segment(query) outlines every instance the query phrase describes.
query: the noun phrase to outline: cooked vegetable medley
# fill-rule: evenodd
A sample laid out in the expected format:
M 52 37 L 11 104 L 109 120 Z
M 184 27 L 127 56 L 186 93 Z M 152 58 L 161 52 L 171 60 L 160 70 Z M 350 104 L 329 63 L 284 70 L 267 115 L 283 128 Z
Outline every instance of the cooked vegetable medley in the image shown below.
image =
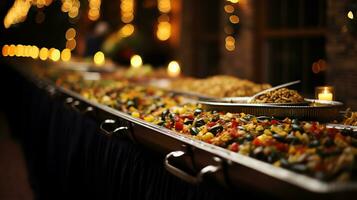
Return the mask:
M 329 128 L 318 122 L 309 122 L 286 118 L 281 120 L 263 116 L 255 116 L 243 113 L 234 113 L 203 110 L 199 104 L 184 103 L 183 98 L 166 91 L 152 87 L 134 86 L 125 82 L 103 81 L 96 82 L 82 81 L 75 83 L 70 81 L 62 80 L 57 83 L 76 91 L 86 98 L 112 107 L 148 122 L 153 123 L 217 146 L 270 163 L 277 167 L 281 167 L 326 181 L 356 179 L 357 165 L 357 133 Z

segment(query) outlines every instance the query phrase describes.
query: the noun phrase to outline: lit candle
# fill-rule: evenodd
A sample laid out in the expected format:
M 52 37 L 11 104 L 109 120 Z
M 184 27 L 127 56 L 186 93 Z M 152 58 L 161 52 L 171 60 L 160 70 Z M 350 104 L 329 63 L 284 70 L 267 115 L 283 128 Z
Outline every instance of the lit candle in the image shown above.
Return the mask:
M 324 86 L 326 87 L 317 87 L 316 90 L 317 98 L 320 100 L 325 100 L 332 101 L 334 99 L 333 88 L 328 86 Z
M 325 90 L 324 89 L 323 93 L 319 93 L 318 95 L 318 99 L 321 100 L 325 100 L 332 101 L 333 97 L 332 93 L 329 92 Z
M 180 76 L 181 70 L 180 66 L 177 61 L 171 61 L 168 66 L 167 70 L 168 76 L 174 78 Z

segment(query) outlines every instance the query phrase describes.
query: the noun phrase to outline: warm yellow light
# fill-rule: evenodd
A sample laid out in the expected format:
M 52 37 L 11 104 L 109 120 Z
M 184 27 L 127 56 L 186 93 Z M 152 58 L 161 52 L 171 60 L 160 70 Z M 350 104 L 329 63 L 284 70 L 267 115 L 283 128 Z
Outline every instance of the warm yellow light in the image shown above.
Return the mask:
M 228 51 L 232 51 L 235 50 L 235 41 L 234 37 L 230 36 L 227 36 L 225 39 L 225 47 Z
M 131 23 L 134 19 L 134 0 L 121 0 L 120 8 L 121 10 L 121 19 L 123 23 Z
M 78 15 L 78 8 L 74 7 L 72 7 L 68 13 L 68 16 L 71 18 L 76 18 Z
M 9 46 L 8 45 L 4 45 L 2 49 L 2 55 L 4 56 L 8 56 L 9 54 L 8 50 L 9 52 Z
M 158 10 L 163 13 L 167 13 L 171 11 L 171 0 L 158 0 Z
M 169 22 L 170 19 L 168 15 L 167 14 L 163 14 L 159 16 L 158 21 L 159 22 Z
M 181 71 L 181 69 L 179 63 L 176 61 L 171 61 L 168 65 L 167 72 L 170 77 L 178 77 L 180 75 Z
M 156 34 L 157 38 L 162 41 L 165 41 L 169 39 L 171 35 L 171 24 L 168 22 L 161 22 L 158 24 L 158 28 Z
M 21 45 L 17 45 L 15 50 L 15 54 L 17 57 L 21 57 L 24 56 L 24 46 L 20 44 Z
M 352 11 L 349 11 L 347 15 L 348 18 L 352 20 L 353 18 L 354 20 L 354 16 Z
M 134 15 L 132 14 L 128 14 L 126 15 L 122 15 L 121 20 L 123 21 L 121 22 L 128 23 L 129 23 L 133 21 L 134 17 Z
M 325 88 L 322 93 L 318 93 L 318 99 L 321 100 L 332 101 L 333 99 L 333 94 L 326 88 Z
M 61 10 L 64 12 L 68 12 L 72 6 L 72 5 L 69 1 L 65 1 L 65 3 L 64 1 L 61 7 Z
M 226 0 L 229 2 L 234 3 L 238 3 L 240 1 L 238 0 Z
M 127 24 L 125 25 L 120 29 L 119 33 L 121 37 L 128 37 L 134 33 L 135 27 L 131 24 Z
M 236 15 L 231 15 L 229 18 L 230 22 L 234 24 L 238 24 L 239 22 L 240 21 L 238 16 Z
M 104 64 L 105 62 L 105 56 L 103 52 L 99 51 L 96 53 L 95 52 L 94 58 L 93 56 L 94 62 L 95 64 L 99 66 Z
M 26 45 L 21 48 L 17 47 L 18 53 L 19 54 L 21 54 L 18 56 L 26 57 L 30 57 L 31 46 L 30 45 Z
M 224 8 L 225 12 L 228 13 L 233 13 L 234 11 L 234 7 L 231 5 L 225 5 Z
M 51 60 L 56 62 L 57 61 L 59 60 L 61 56 L 61 52 L 57 49 L 53 49 L 50 54 L 50 58 Z
M 16 46 L 12 44 L 11 46 L 10 44 L 8 55 L 12 57 L 13 56 L 15 55 L 16 51 Z
M 70 40 L 75 38 L 76 34 L 76 30 L 73 28 L 69 28 L 66 32 L 65 36 L 66 40 Z
M 133 55 L 130 60 L 130 63 L 132 67 L 137 68 L 141 67 L 143 63 L 142 58 L 138 55 Z
M 32 46 L 30 52 L 30 56 L 34 59 L 38 58 L 39 54 L 39 48 L 36 46 Z
M 100 15 L 100 10 L 97 8 L 91 8 L 88 13 L 88 18 L 93 21 L 95 21 L 99 19 Z
M 40 49 L 39 54 L 39 58 L 42 60 L 46 60 L 48 57 L 48 49 L 44 47 Z
M 70 60 L 71 58 L 71 50 L 66 48 L 67 49 L 63 49 L 61 53 L 61 60 L 65 62 Z
M 70 49 L 71 50 L 75 49 L 76 47 L 76 40 L 74 39 L 70 39 L 72 40 L 68 40 L 66 43 L 66 48 Z

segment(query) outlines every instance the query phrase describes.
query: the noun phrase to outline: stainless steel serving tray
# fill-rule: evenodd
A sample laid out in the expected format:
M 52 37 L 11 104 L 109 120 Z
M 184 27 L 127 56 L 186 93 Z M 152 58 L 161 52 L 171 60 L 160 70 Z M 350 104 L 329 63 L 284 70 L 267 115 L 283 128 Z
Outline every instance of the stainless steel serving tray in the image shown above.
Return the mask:
M 187 181 L 194 183 L 199 183 L 209 177 L 214 179 L 220 183 L 238 189 L 243 187 L 254 188 L 255 191 L 265 191 L 276 196 L 292 198 L 306 198 L 327 197 L 333 199 L 344 199 L 357 194 L 357 182 L 325 182 L 281 168 L 276 167 L 270 164 L 206 143 L 153 124 L 148 123 L 140 119 L 134 118 L 129 115 L 104 105 L 84 99 L 83 97 L 76 93 L 57 86 L 51 82 L 44 80 L 40 80 L 27 74 L 28 76 L 57 100 L 61 101 L 65 104 L 77 111 L 89 116 L 100 122 L 100 130 L 111 138 L 118 137 L 128 137 L 134 141 L 154 149 L 163 153 L 167 153 L 164 164 L 166 168 L 172 173 Z M 177 159 L 180 164 L 184 164 L 187 168 L 179 168 L 183 165 L 176 165 Z
M 73 102 L 79 101 L 83 108 L 92 107 L 92 110 L 96 112 L 96 119 L 102 121 L 102 127 L 106 120 L 113 120 L 119 122 L 121 127 L 125 126 L 130 127 L 128 132 L 122 134 L 129 134 L 131 138 L 138 142 L 153 148 L 164 153 L 181 151 L 185 154 L 189 154 L 188 149 L 190 149 L 194 164 L 194 168 L 202 169 L 208 166 L 226 166 L 223 173 L 219 174 L 215 177 L 222 183 L 227 181 L 227 177 L 232 185 L 239 186 L 243 185 L 253 187 L 284 196 L 288 196 L 293 194 L 297 197 L 305 196 L 310 197 L 317 195 L 331 195 L 336 194 L 338 198 L 351 193 L 357 194 L 357 182 L 333 182 L 329 183 L 320 181 L 316 179 L 281 168 L 276 167 L 270 164 L 227 150 L 223 148 L 194 139 L 186 135 L 180 134 L 165 128 L 152 124 L 146 122 L 114 109 L 88 100 L 73 92 L 56 86 L 56 90 L 66 99 L 73 98 Z
M 204 101 L 199 101 L 203 106 L 203 108 L 210 110 L 219 110 L 231 112 L 240 112 L 247 113 L 259 116 L 263 115 L 266 116 L 271 116 L 281 118 L 289 117 L 302 119 L 309 120 L 315 120 L 329 122 L 335 120 L 340 117 L 340 110 L 343 105 L 341 102 L 333 101 L 325 101 L 310 99 L 304 99 L 312 105 L 300 105 L 278 104 L 266 104 L 231 102 L 226 102 Z

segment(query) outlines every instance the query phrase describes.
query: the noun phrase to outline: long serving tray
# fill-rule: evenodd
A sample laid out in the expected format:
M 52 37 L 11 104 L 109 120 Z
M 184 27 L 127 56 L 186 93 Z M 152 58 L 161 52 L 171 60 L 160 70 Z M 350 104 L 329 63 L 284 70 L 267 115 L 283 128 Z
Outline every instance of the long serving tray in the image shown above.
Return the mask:
M 164 165 L 167 170 L 173 174 L 191 183 L 199 183 L 209 179 L 213 179 L 226 186 L 238 189 L 246 187 L 258 191 L 264 191 L 274 196 L 294 198 L 308 198 L 325 197 L 331 199 L 344 199 L 357 194 L 357 182 L 325 182 L 281 168 L 276 167 L 272 165 L 259 160 L 235 153 L 220 147 L 209 144 L 159 126 L 151 124 L 109 107 L 86 99 L 76 93 L 55 85 L 51 82 L 47 80 L 41 80 L 30 75 L 22 73 L 33 81 L 40 87 L 46 90 L 55 99 L 63 102 L 73 109 L 98 121 L 100 130 L 111 138 L 118 137 L 125 137 L 144 145 L 166 154 Z
M 309 120 L 317 120 L 327 122 L 333 121 L 340 116 L 340 110 L 343 105 L 341 102 L 333 101 L 327 101 L 311 99 L 305 99 L 305 102 L 300 104 L 279 104 L 269 103 L 265 104 L 253 103 L 246 103 L 246 97 L 239 97 L 234 99 L 234 102 L 226 101 L 215 101 L 203 100 L 199 101 L 205 109 L 212 110 L 221 110 L 231 112 L 240 112 L 252 114 L 258 116 L 271 116 L 279 118 L 283 118 L 287 117 L 294 118 Z M 230 98 L 225 98 L 228 100 Z

